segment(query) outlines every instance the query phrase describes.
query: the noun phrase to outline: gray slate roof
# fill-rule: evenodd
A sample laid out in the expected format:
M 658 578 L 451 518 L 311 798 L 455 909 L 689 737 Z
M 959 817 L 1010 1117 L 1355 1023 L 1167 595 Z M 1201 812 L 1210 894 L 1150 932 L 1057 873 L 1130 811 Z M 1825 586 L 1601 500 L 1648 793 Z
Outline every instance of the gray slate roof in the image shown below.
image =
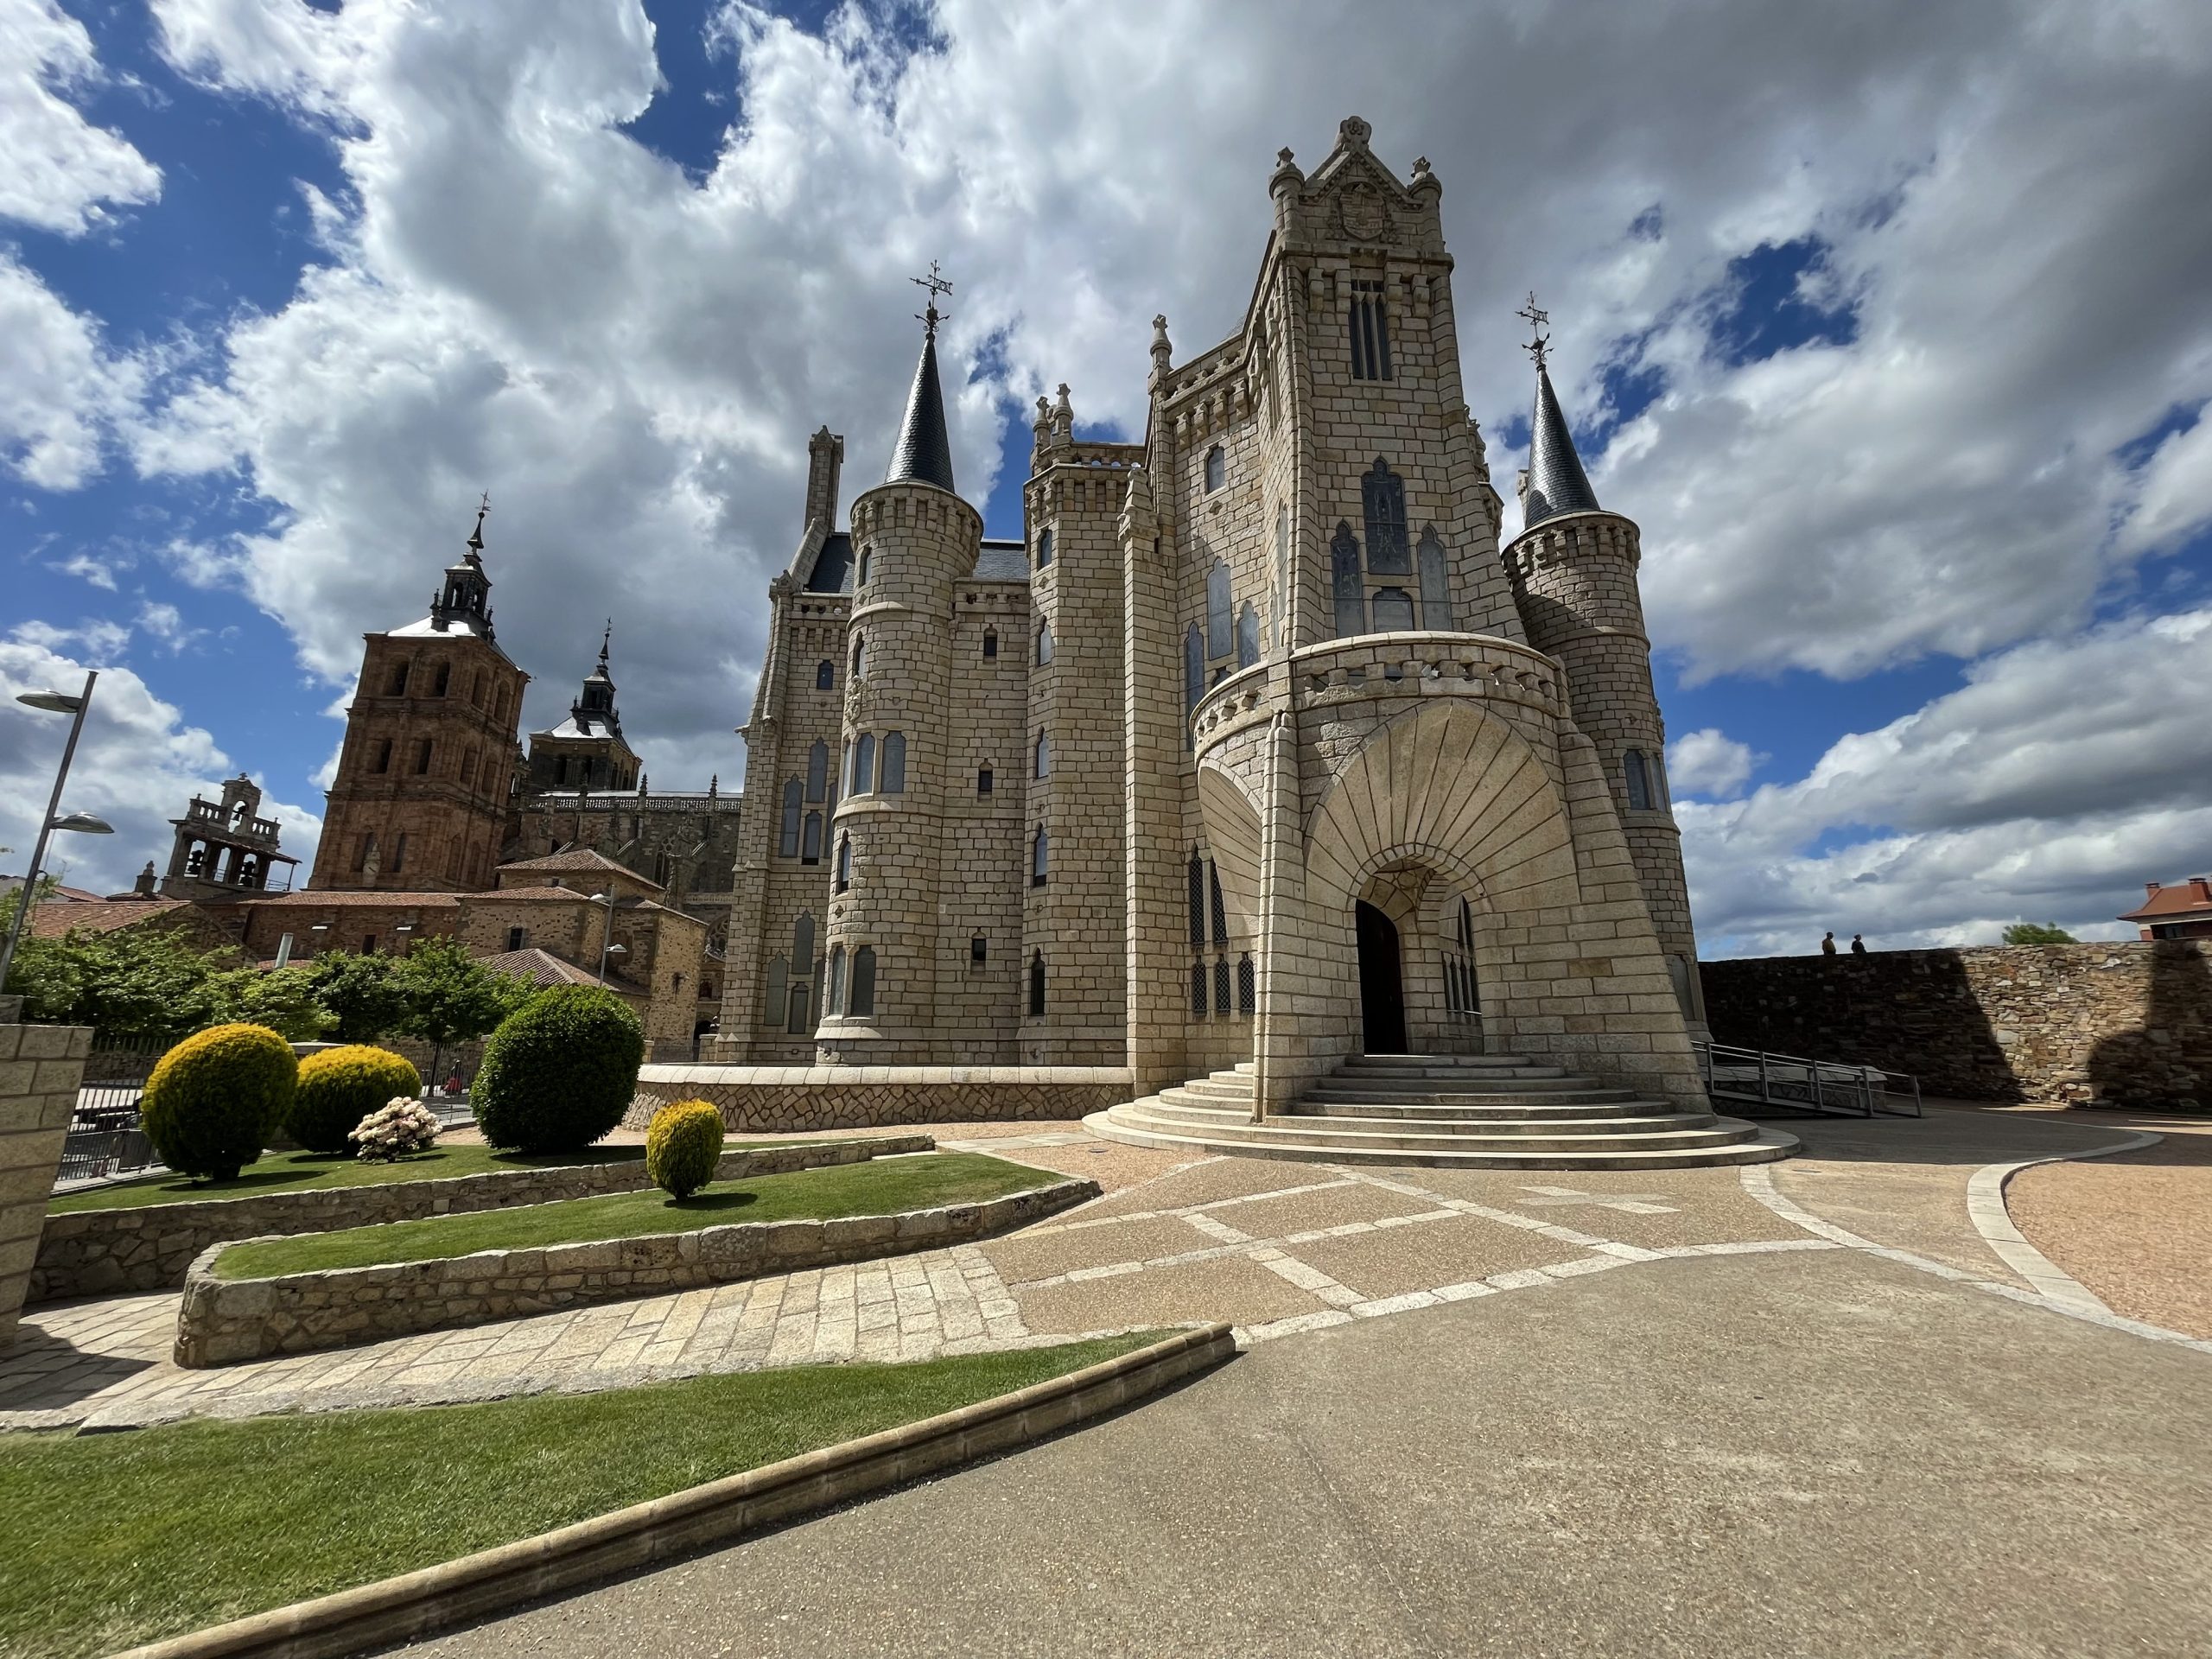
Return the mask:
M 1525 525 L 1531 526 L 1548 518 L 1571 512 L 1599 510 L 1599 504 L 1585 473 L 1547 372 L 1540 366 L 1532 424 Z
M 932 333 L 926 337 L 886 481 L 919 480 L 957 494 Z

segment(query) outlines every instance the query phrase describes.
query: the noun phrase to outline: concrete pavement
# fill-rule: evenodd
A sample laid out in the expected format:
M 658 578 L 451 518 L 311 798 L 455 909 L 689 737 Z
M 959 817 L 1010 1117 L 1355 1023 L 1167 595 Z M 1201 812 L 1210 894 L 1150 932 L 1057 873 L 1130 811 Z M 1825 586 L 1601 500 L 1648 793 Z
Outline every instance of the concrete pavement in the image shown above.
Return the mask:
M 480 1656 L 1328 1654 L 1984 1656 L 2200 1655 L 2212 1620 L 2212 1358 L 1948 1281 L 1858 1250 L 1669 1259 L 1262 1344 L 1216 1375 L 1096 1429 L 683 1564 L 411 1649 L 446 1659 Z

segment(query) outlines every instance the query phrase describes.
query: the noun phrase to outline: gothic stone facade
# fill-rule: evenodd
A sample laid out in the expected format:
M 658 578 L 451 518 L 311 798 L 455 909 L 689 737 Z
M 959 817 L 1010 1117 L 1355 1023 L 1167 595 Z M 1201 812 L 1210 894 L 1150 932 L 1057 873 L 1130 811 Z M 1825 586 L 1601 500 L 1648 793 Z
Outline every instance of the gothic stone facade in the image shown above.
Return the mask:
M 1638 596 L 1637 526 L 1596 505 L 1541 368 L 1525 531 L 1500 548 L 1501 504 L 1463 393 L 1438 180 L 1422 162 L 1402 181 L 1377 161 L 1357 118 L 1310 177 L 1284 151 L 1268 185 L 1274 219 L 1243 326 L 1180 365 L 1158 321 L 1142 443 L 1077 442 L 1068 391 L 1039 408 L 1021 543 L 991 543 L 951 480 L 931 329 L 890 476 L 837 517 L 843 442 L 824 429 L 811 440 L 804 531 L 789 569 L 771 583 L 769 645 L 751 716 L 715 1060 L 1129 1066 L 1139 1091 L 1249 1058 L 1270 1107 L 1360 1050 L 1527 1052 L 1686 1101 L 1701 1099 L 1688 1042 L 1700 1022 L 1694 948 Z

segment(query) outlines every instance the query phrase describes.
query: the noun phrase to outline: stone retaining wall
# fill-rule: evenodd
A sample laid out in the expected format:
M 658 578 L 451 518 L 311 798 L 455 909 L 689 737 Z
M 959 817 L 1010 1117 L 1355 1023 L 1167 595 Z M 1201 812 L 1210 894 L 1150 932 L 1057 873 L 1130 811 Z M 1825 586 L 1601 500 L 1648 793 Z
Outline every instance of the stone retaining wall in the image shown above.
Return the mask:
M 73 1211 L 46 1217 L 28 1300 L 34 1303 L 78 1296 L 172 1289 L 183 1286 L 191 1262 L 212 1244 L 255 1236 L 287 1236 L 644 1189 L 652 1184 L 640 1158 L 618 1162 L 492 1172 L 475 1175 L 127 1208 Z M 848 1141 L 829 1145 L 768 1147 L 726 1153 L 714 1179 L 725 1180 L 864 1161 L 875 1156 L 934 1149 L 931 1136 L 919 1135 Z
M 12 1342 L 25 1301 L 35 1300 L 34 1268 L 47 1197 L 53 1187 L 78 1095 L 79 1081 L 93 1033 L 89 1028 L 18 1024 L 22 997 L 0 998 L 0 1349 Z
M 638 1096 L 626 1122 L 640 1128 L 660 1106 L 678 1099 L 700 1098 L 715 1104 L 733 1132 L 805 1132 L 912 1123 L 1074 1120 L 1134 1097 L 1126 1069 L 1089 1067 L 955 1067 L 779 1066 L 699 1064 L 645 1066 L 640 1071 Z
M 1101 1195 L 1097 1182 L 1071 1179 L 991 1200 L 885 1216 L 726 1225 L 689 1232 L 509 1251 L 488 1251 L 442 1260 L 236 1281 L 218 1280 L 213 1266 L 226 1245 L 213 1246 L 192 1263 L 179 1316 L 175 1359 L 181 1367 L 209 1367 L 275 1354 L 322 1350 L 420 1332 L 518 1318 L 578 1305 L 666 1294 L 785 1272 L 853 1262 L 958 1244 L 1024 1224 Z
M 1716 1042 L 1824 1059 L 1869 1064 L 1917 1075 L 1926 1093 L 1967 1099 L 2117 1104 L 2167 1110 L 2212 1102 L 2212 947 L 2202 942 L 2164 942 L 2003 946 L 1709 962 L 1701 968 L 1709 1024 Z

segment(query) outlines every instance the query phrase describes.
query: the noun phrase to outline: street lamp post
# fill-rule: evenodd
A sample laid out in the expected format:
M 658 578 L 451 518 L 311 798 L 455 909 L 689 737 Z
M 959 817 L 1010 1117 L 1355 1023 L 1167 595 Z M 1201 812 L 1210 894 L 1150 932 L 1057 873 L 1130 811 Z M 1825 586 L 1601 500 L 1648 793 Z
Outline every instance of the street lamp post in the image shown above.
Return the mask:
M 90 703 L 98 671 L 88 671 L 82 692 L 75 695 L 50 691 L 18 694 L 17 702 L 47 712 L 69 713 L 74 716 L 46 810 L 42 817 L 22 891 L 4 945 L 0 947 L 0 991 L 3 991 L 16 951 L 35 899 L 36 887 L 52 831 L 58 830 L 97 834 L 112 833 L 112 827 L 92 815 L 82 813 L 60 814 L 60 799 Z

